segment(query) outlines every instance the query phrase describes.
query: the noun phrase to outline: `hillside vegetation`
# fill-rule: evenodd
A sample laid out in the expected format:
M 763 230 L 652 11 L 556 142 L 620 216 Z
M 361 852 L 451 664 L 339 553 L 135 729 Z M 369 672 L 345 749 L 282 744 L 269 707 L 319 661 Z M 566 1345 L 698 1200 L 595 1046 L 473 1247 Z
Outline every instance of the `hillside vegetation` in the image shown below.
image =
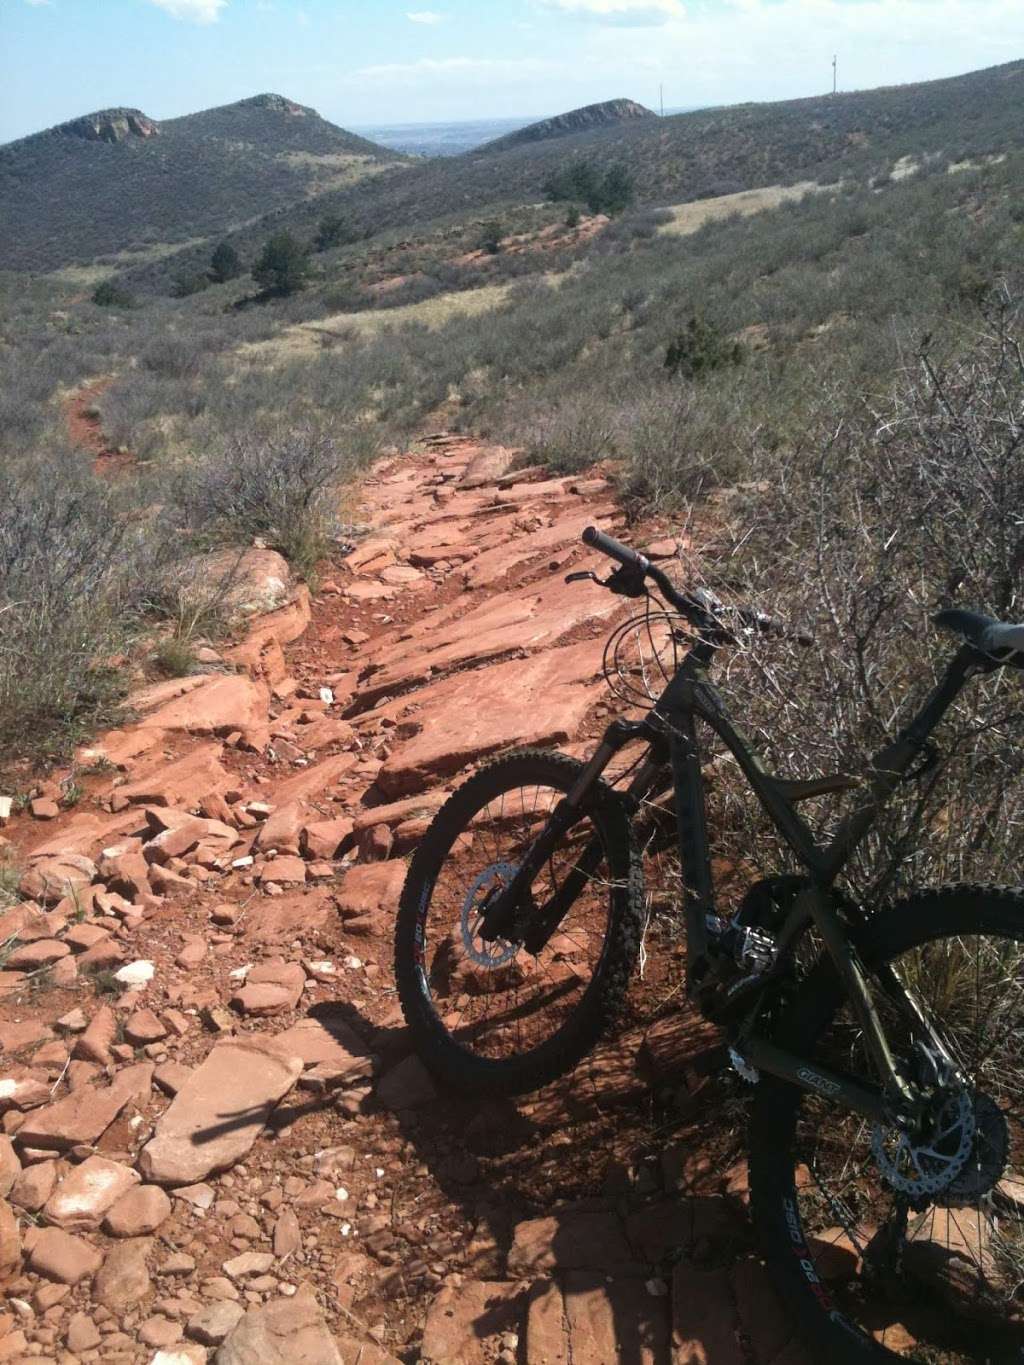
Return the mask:
M 509 206 L 496 236 L 472 212 L 448 214 L 411 232 L 398 226 L 317 254 L 304 290 L 256 302 L 249 255 L 242 273 L 185 298 L 138 296 L 135 305 L 98 307 L 61 281 L 5 277 L 0 369 L 5 584 L 0 651 L 0 710 L 11 718 L 6 741 L 23 753 L 34 734 L 44 748 L 72 735 L 117 694 L 116 676 L 99 687 L 91 667 L 161 620 L 165 567 L 216 541 L 243 543 L 254 533 L 289 552 L 307 573 L 335 533 L 329 491 L 349 479 L 383 446 L 408 442 L 425 425 L 459 427 L 495 437 L 557 470 L 577 471 L 604 460 L 636 515 L 679 519 L 720 490 L 755 523 L 771 500 L 738 487 L 801 489 L 829 432 L 858 433 L 852 458 L 862 462 L 925 337 L 938 365 L 971 354 L 997 314 L 1016 327 L 1008 302 L 1020 289 L 1024 152 L 1014 150 L 1016 126 L 1001 141 L 999 108 L 990 112 L 978 165 L 950 173 L 946 158 L 919 147 L 911 175 L 878 179 L 874 165 L 796 200 L 764 195 L 767 211 L 714 218 L 683 236 L 668 230 L 678 217 L 644 208 L 567 227 L 565 204 Z M 129 452 L 117 486 L 95 481 L 68 445 L 64 398 L 76 384 L 109 375 L 93 404 L 110 449 Z M 786 580 L 779 556 L 728 560 L 725 572 L 769 600 Z M 229 473 L 243 457 L 260 512 L 239 522 Z M 33 578 L 45 570 L 54 610 L 29 612 Z M 799 584 L 806 582 L 806 543 L 791 547 Z M 792 509 L 765 533 L 778 551 L 780 526 L 798 521 Z M 933 126 L 950 128 L 954 116 L 935 105 Z M 971 80 L 943 84 L 957 103 Z M 453 291 L 467 291 L 465 308 L 447 306 Z M 63 599 L 81 604 L 81 616 L 56 609 Z M 308 506 L 302 501 L 305 478 L 314 479 Z M 979 575 L 976 606 L 987 603 Z M 54 474 L 74 467 L 75 482 Z
M 492 216 L 544 198 L 546 184 L 578 160 L 628 167 L 640 205 L 654 206 L 729 194 L 757 187 L 814 179 L 825 183 L 890 175 L 904 158 L 958 164 L 1024 145 L 1024 63 L 1018 62 L 951 79 L 827 97 L 698 111 L 655 120 L 635 120 L 497 151 L 480 148 L 459 157 L 414 164 L 400 174 L 371 178 L 306 202 L 279 209 L 232 236 L 241 255 L 250 257 L 269 234 L 285 227 L 302 237 L 313 237 L 319 216 L 328 212 L 339 215 L 360 235 L 391 231 L 415 232 L 436 221 Z M 204 248 L 194 247 L 129 272 L 130 287 L 164 292 L 176 277 L 200 264 Z
M 148 249 L 152 245 L 206 237 L 238 226 L 254 216 L 404 161 L 399 154 L 336 127 L 311 110 L 277 95 L 264 95 L 158 124 L 137 110 L 107 110 L 0 147 L 0 217 L 4 221 L 0 268 L 42 271 Z

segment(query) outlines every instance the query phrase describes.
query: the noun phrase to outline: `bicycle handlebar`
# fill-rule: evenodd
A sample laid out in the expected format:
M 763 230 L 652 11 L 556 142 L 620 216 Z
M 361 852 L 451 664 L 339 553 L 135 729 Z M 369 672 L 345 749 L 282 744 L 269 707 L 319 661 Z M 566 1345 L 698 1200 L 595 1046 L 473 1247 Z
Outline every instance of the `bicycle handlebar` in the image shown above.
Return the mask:
M 732 633 L 720 615 L 726 609 L 709 594 L 700 591 L 694 596 L 679 591 L 663 571 L 641 554 L 593 526 L 588 526 L 582 533 L 583 543 L 616 561 L 625 569 L 633 571 L 642 578 L 651 578 L 667 600 L 700 630 L 719 642 L 735 641 Z M 804 646 L 813 645 L 813 637 L 805 632 L 794 629 L 788 623 L 752 608 L 738 607 L 729 610 L 741 627 L 780 638 L 791 639 Z
M 624 567 L 633 569 L 647 573 L 651 566 L 649 561 L 644 556 L 593 526 L 587 526 L 582 533 L 582 539 L 585 544 L 616 561 Z

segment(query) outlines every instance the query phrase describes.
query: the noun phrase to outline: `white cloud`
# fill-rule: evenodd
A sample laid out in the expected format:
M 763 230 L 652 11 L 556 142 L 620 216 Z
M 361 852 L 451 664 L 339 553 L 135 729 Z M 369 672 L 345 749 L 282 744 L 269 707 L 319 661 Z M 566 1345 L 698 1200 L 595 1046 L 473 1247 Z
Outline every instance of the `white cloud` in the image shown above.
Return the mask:
M 54 0 L 25 0 L 25 3 L 32 7 L 54 7 Z
M 375 65 L 362 68 L 351 73 L 352 79 L 375 81 L 405 81 L 424 82 L 432 86 L 441 79 L 469 82 L 549 76 L 558 69 L 555 64 L 539 58 L 507 59 L 454 57 L 440 59 L 422 58 L 412 62 Z
M 666 105 L 689 105 L 787 98 L 830 91 L 832 53 L 837 53 L 841 91 L 931 79 L 1010 61 L 1024 53 L 1024 6 L 1017 0 L 833 0 L 728 0 L 720 6 L 689 4 L 681 16 L 668 18 L 654 35 L 648 30 L 598 24 L 587 28 L 580 60 L 596 83 L 614 79 L 617 89 L 650 104 L 664 79 Z
M 203 25 L 211 24 L 217 21 L 221 10 L 226 7 L 228 0 L 150 0 L 150 3 L 161 9 L 173 18 L 197 23 Z
M 570 0 L 576 6 L 589 5 L 591 22 L 553 23 L 571 18 L 567 0 L 532 0 L 533 34 L 516 36 L 517 47 L 507 53 L 400 61 L 346 73 L 345 82 L 355 98 L 366 105 L 400 102 L 422 119 L 469 118 L 483 114 L 547 114 L 622 95 L 656 108 L 660 83 L 668 107 L 726 104 L 807 96 L 831 91 L 833 52 L 838 54 L 840 91 L 940 78 L 1024 57 L 1024 4 L 1019 0 L 711 0 L 684 0 L 675 14 L 648 2 L 646 12 L 662 14 L 657 27 L 621 22 L 630 12 L 595 14 L 594 6 L 614 0 Z
M 670 20 L 684 18 L 686 12 L 680 0 L 540 0 L 543 7 L 570 16 L 625 27 L 645 27 L 664 24 Z
M 436 25 L 443 22 L 445 16 L 439 12 L 428 10 L 407 12 L 406 17 L 412 22 L 424 25 Z

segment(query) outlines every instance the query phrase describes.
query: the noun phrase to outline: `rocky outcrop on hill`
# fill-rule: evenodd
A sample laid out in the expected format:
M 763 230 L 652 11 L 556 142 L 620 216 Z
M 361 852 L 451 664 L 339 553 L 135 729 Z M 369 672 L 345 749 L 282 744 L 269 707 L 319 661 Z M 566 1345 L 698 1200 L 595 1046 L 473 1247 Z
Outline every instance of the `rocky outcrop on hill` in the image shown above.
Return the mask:
M 299 104 L 280 95 L 272 93 L 263 93 L 237 102 L 237 107 L 241 109 L 250 108 L 267 110 L 273 112 L 277 112 L 296 117 L 317 116 L 315 110 Z
M 132 136 L 145 139 L 158 135 L 160 131 L 158 124 L 136 109 L 116 108 L 85 115 L 60 125 L 53 130 L 56 134 L 81 138 L 88 141 L 101 141 L 111 143 L 123 142 Z
M 501 151 L 526 144 L 598 129 L 604 127 L 656 117 L 651 110 L 632 100 L 621 98 L 588 105 L 535 123 L 494 140 L 474 150 L 490 152 Z

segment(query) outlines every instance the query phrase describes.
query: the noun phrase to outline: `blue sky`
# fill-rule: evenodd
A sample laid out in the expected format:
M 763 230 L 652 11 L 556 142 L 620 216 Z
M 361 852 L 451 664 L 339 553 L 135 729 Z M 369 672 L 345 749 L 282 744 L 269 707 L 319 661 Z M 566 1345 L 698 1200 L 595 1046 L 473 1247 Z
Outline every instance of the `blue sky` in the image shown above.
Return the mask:
M 838 51 L 840 87 L 852 89 L 948 75 L 1024 56 L 1024 0 L 405 0 L 47 0 L 0 0 L 0 141 L 10 140 L 91 110 L 118 105 L 136 106 L 159 120 L 266 91 L 275 91 L 312 106 L 341 126 L 549 114 L 598 100 L 624 95 L 654 106 L 663 81 L 666 106 L 679 106 L 783 98 L 820 92 L 831 84 L 831 54 Z

